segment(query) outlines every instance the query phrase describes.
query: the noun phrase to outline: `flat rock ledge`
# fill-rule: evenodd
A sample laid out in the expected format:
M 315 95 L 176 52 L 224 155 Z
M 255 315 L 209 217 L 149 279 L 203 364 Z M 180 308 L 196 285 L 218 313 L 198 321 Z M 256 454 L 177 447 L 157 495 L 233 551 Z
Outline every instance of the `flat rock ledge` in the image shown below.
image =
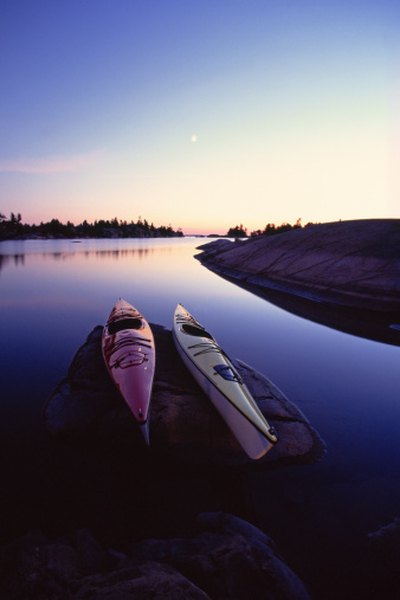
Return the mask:
M 159 325 L 152 324 L 157 349 L 155 377 L 151 409 L 150 432 L 151 441 L 150 452 L 160 458 L 180 464 L 197 465 L 246 465 L 255 462 L 247 457 L 213 406 L 183 365 L 175 348 L 171 332 Z M 72 361 L 67 374 L 52 392 L 44 408 L 45 429 L 54 436 L 65 438 L 79 438 L 101 443 L 106 439 L 134 447 L 136 452 L 148 452 L 131 413 L 117 391 L 106 370 L 101 351 L 102 326 L 96 326 L 89 334 L 85 343 L 80 347 Z M 324 442 L 299 409 L 291 403 L 273 383 L 244 363 L 236 359 L 235 365 L 249 388 L 264 415 L 277 432 L 279 440 L 274 448 L 255 464 L 269 464 L 274 463 L 297 464 L 312 463 L 322 458 L 326 449 Z
M 303 583 L 276 553 L 272 540 L 262 532 L 242 519 L 225 513 L 201 513 L 197 517 L 191 537 L 151 539 L 131 544 L 130 550 L 122 552 L 102 546 L 88 529 L 81 529 L 61 538 L 51 540 L 39 531 L 34 531 L 0 548 L 0 558 L 4 568 L 0 575 L 0 590 L 2 597 L 12 600 L 31 600 L 50 598 L 54 600 L 69 598 L 74 599 L 118 600 L 131 598 L 142 599 L 245 600 L 252 598 L 275 600 L 306 600 L 310 597 Z
M 281 292 L 314 301 L 366 310 L 393 313 L 393 317 L 400 317 L 400 219 L 366 219 L 313 225 L 272 236 L 263 236 L 235 242 L 224 239 L 213 241 L 200 246 L 201 254 L 196 256 L 204 265 L 222 276 L 266 290 Z

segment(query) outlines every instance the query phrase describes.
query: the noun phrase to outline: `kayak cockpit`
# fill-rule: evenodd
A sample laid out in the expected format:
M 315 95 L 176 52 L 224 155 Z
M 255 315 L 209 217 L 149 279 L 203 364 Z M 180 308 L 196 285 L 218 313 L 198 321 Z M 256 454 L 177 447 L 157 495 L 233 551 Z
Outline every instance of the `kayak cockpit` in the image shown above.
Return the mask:
M 131 329 L 135 329 L 135 330 L 139 329 L 143 326 L 141 318 L 127 318 L 123 319 L 120 319 L 109 324 L 108 327 L 108 334 L 113 335 L 122 330 Z
M 193 336 L 201 337 L 205 337 L 209 339 L 214 340 L 213 336 L 208 332 L 204 329 L 191 324 L 183 324 L 182 326 L 182 330 L 186 333 Z
M 225 364 L 218 364 L 213 367 L 215 372 L 219 375 L 224 379 L 230 381 L 236 382 L 242 384 L 243 382 L 239 374 L 232 366 Z

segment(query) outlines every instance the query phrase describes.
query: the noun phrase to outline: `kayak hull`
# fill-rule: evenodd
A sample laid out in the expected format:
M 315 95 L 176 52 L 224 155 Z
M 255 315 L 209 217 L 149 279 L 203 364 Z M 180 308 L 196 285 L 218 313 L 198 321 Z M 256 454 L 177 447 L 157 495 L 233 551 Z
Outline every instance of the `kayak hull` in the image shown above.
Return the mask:
M 194 318 L 182 305 L 178 304 L 174 316 L 173 334 L 176 347 L 184 363 L 224 420 L 233 434 L 248 456 L 253 459 L 259 459 L 272 449 L 277 440 L 275 432 L 263 416 L 250 392 L 229 358 L 219 346 L 216 341 Z
M 139 425 L 145 441 L 149 444 L 149 412 L 155 367 L 155 351 L 154 338 L 149 324 L 137 309 L 123 299 L 118 299 L 114 306 L 103 329 L 102 342 L 102 353 L 108 372 Z

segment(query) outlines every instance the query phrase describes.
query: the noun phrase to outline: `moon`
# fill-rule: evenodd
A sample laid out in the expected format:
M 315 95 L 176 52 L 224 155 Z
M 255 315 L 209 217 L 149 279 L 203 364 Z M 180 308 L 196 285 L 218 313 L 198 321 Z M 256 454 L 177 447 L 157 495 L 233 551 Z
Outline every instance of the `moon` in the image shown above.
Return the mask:
M 197 134 L 192 134 L 191 137 L 191 141 L 192 143 L 196 143 L 197 141 Z

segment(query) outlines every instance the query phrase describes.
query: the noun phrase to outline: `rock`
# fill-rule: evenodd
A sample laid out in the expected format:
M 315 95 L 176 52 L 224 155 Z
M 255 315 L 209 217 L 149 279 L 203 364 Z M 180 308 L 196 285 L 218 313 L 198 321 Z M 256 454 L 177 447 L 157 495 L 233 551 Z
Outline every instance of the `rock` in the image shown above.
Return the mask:
M 77 566 L 81 574 L 88 575 L 101 571 L 107 559 L 106 554 L 100 545 L 88 529 L 84 528 L 75 532 L 72 541 L 73 546 L 76 548 Z
M 373 579 L 369 585 L 376 595 L 383 598 L 398 598 L 400 586 L 400 517 L 396 517 L 393 521 L 368 534 L 369 549 L 368 564 L 369 569 L 366 574 L 368 584 L 368 575 L 373 572 Z
M 38 534 L 31 534 L 14 542 L 12 552 L 9 545 L 0 549 L 0 557 L 8 556 L 7 575 L 0 578 L 0 591 L 3 597 L 11 600 L 62 599 L 67 598 L 120 600 L 131 598 L 141 599 L 246 600 L 253 597 L 271 600 L 305 600 L 310 597 L 302 582 L 277 554 L 269 537 L 255 527 L 243 520 L 225 513 L 206 513 L 198 515 L 195 534 L 181 538 L 151 539 L 132 544 L 130 556 L 112 560 L 114 552 L 101 548 L 88 531 L 74 533 L 61 539 L 49 540 Z M 88 553 L 83 563 L 80 559 L 82 536 L 86 539 L 84 547 L 93 551 L 93 558 L 88 561 Z M 89 574 L 85 570 L 88 563 L 97 569 Z M 109 560 L 98 561 L 98 552 Z
M 273 236 L 263 236 L 240 243 L 215 241 L 201 246 L 202 253 L 196 257 L 212 270 L 236 280 L 268 290 L 277 290 L 304 298 L 370 310 L 400 312 L 400 219 L 378 219 L 340 222 L 309 226 Z
M 186 369 L 178 355 L 173 342 L 171 332 L 157 325 L 152 325 L 155 337 L 157 351 L 156 368 L 151 411 L 151 448 L 154 453 L 177 462 L 191 464 L 227 464 L 238 465 L 250 462 L 220 416 Z M 60 436 L 77 436 L 86 439 L 112 439 L 117 443 L 136 444 L 137 448 L 144 447 L 132 415 L 111 381 L 103 362 L 101 351 L 101 341 L 102 327 L 97 325 L 89 335 L 86 341 L 76 354 L 66 376 L 57 386 L 46 403 L 44 413 L 46 428 L 51 434 Z M 268 463 L 283 460 L 294 463 L 315 461 L 323 455 L 326 446 L 301 412 L 267 379 L 240 361 L 234 361 L 238 369 L 267 419 L 277 430 L 279 442 L 260 462 Z
M 133 557 L 149 560 L 154 560 L 171 564 L 215 600 L 246 600 L 250 598 L 257 598 L 301 600 L 309 598 L 307 590 L 299 579 L 275 552 L 272 540 L 260 530 L 243 520 L 225 513 L 203 513 L 198 516 L 197 521 L 199 533 L 193 537 L 168 540 L 149 540 L 136 544 L 133 549 Z
M 201 250 L 206 253 L 208 257 L 215 256 L 220 256 L 223 252 L 228 251 L 232 249 L 232 241 L 228 239 L 218 239 L 213 241 L 206 243 L 200 246 Z M 238 240 L 235 240 L 236 245 L 242 243 Z
M 368 537 L 371 547 L 375 554 L 376 558 L 380 560 L 385 566 L 387 570 L 397 574 L 398 582 L 400 585 L 400 517 L 396 517 L 392 522 L 387 525 L 381 527 L 376 531 L 369 534 Z
M 98 600 L 128 600 L 132 599 L 177 600 L 208 600 L 209 596 L 175 569 L 167 565 L 152 562 L 148 562 L 140 565 L 130 566 L 114 571 L 89 578 L 81 582 L 81 586 L 74 596 L 75 600 L 92 598 Z
M 235 364 L 262 412 L 278 432 L 279 442 L 264 458 L 264 462 L 274 461 L 281 459 L 293 461 L 297 458 L 303 461 L 313 462 L 321 458 L 325 451 L 325 446 L 321 439 L 304 415 L 294 404 L 290 402 L 276 386 L 264 376 L 241 361 L 235 360 Z
M 26 538 L 18 541 L 19 550 L 16 554 L 14 562 L 8 561 L 8 569 L 7 576 L 0 581 L 0 591 L 4 591 L 2 597 L 29 600 L 39 598 L 64 598 L 66 591 L 69 587 L 69 582 L 78 576 L 76 552 L 72 547 L 60 541 L 36 543 L 32 545 L 29 534 Z M 4 548 L 1 553 L 7 554 L 8 549 Z

